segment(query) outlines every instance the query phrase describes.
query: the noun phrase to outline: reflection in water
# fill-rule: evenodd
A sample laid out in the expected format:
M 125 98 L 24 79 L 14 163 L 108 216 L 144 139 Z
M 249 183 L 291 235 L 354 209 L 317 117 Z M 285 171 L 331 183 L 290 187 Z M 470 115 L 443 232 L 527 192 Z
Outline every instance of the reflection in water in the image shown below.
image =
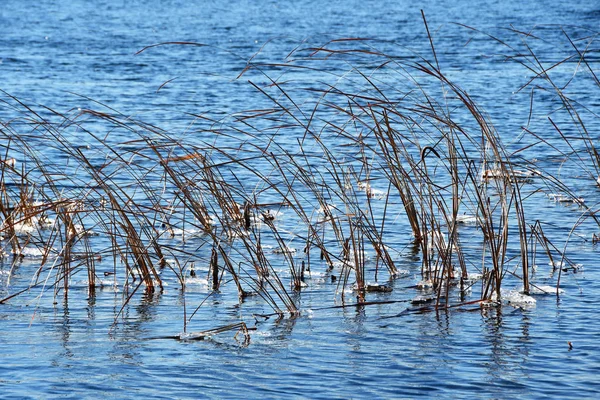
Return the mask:
M 436 319 L 437 323 L 437 333 L 438 331 L 441 339 L 449 337 L 451 333 L 450 324 L 450 314 L 449 310 L 445 309 L 440 309 L 435 312 Z
M 290 337 L 297 322 L 297 318 L 293 317 L 294 318 L 285 318 L 277 319 L 274 323 L 272 330 L 273 336 L 276 340 L 281 341 L 281 343 L 287 343 L 287 339 Z
M 95 306 L 96 304 L 96 297 L 95 292 L 91 292 L 93 293 L 89 293 L 87 311 L 87 315 L 88 319 L 87 320 L 89 326 L 90 322 L 94 321 L 96 316 L 95 312 L 96 308 Z
M 527 344 L 530 340 L 530 336 L 529 332 L 530 328 L 530 320 L 528 316 L 525 312 L 522 312 L 521 329 L 522 334 L 521 338 L 521 342 L 525 345 L 523 347 L 524 351 L 522 352 L 527 355 L 528 351 L 528 347 L 525 344 Z
M 2 255 L 2 249 L 0 249 L 0 285 L 3 287 L 0 287 L 0 294 L 6 290 L 8 294 L 8 289 L 10 285 L 17 286 L 18 282 L 13 281 L 13 277 L 18 276 L 19 267 L 21 266 L 23 258 L 17 257 L 13 257 L 7 258 Z
M 360 363 L 359 356 L 362 350 L 362 345 L 364 340 L 368 339 L 368 328 L 365 327 L 365 323 L 367 319 L 365 306 L 358 306 L 354 307 L 349 307 L 344 310 L 344 324 L 346 329 L 347 337 L 346 341 L 348 346 L 348 360 L 354 367 L 356 363 Z
M 492 381 L 498 378 L 502 378 L 505 374 L 506 364 L 505 356 L 507 350 L 505 346 L 504 332 L 502 323 L 503 323 L 502 307 L 496 307 L 494 308 L 482 309 L 482 314 L 484 318 L 485 327 L 485 333 L 484 338 L 490 346 L 489 361 L 484 363 L 487 373 L 488 379 Z
M 70 366 L 67 364 L 65 365 L 65 358 L 70 359 L 74 357 L 74 354 L 71 348 L 71 343 L 70 345 L 72 330 L 72 323 L 70 315 L 68 301 L 63 298 L 62 310 L 55 306 L 55 319 L 56 323 L 55 325 L 61 341 L 64 351 L 59 354 L 53 362 L 54 365 Z
M 150 336 L 149 332 L 153 324 L 158 323 L 157 319 L 159 315 L 158 308 L 162 295 L 161 291 L 150 292 L 147 290 L 139 300 L 139 304 L 134 306 L 130 303 L 120 309 L 117 295 L 114 310 L 115 316 L 120 316 L 115 319 L 115 324 L 111 330 L 110 335 L 115 341 L 114 347 L 109 351 L 109 355 L 112 360 L 127 364 L 140 365 L 142 362 L 140 354 L 141 342 Z
M 136 326 L 140 326 L 142 322 L 149 322 L 153 321 L 156 317 L 157 311 L 157 306 L 159 305 L 162 293 L 158 290 L 154 291 L 155 292 L 146 291 L 142 297 L 139 305 L 135 307 L 136 310 L 139 316 L 139 320 Z
M 414 320 L 411 320 L 411 324 L 415 324 L 416 326 L 411 335 L 413 344 L 415 346 L 416 356 L 419 362 L 426 363 L 426 360 L 433 356 L 432 352 L 438 352 L 442 354 L 446 353 L 445 348 L 450 346 L 451 342 L 450 317 L 452 311 L 445 309 L 426 313 L 418 314 Z M 435 357 L 440 356 L 436 353 Z
M 516 382 L 522 380 L 524 375 L 527 376 L 527 370 L 522 367 L 528 361 L 529 355 L 528 347 L 529 345 L 529 318 L 526 310 L 518 308 L 505 314 L 503 307 L 497 307 L 482 310 L 482 315 L 484 319 L 485 339 L 490 347 L 489 362 L 484 363 L 488 380 L 495 383 L 498 380 L 511 381 Z M 512 326 L 520 320 L 519 329 Z

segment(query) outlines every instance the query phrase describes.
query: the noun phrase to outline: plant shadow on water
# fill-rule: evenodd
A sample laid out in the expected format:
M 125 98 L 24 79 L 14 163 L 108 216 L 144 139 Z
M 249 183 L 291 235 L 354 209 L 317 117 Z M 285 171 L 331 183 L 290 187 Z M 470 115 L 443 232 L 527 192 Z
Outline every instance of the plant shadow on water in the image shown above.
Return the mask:
M 318 379 L 323 371 L 331 375 L 312 385 L 324 397 L 332 393 L 328 386 L 335 380 L 356 388 L 356 395 L 450 395 L 453 391 L 484 392 L 486 396 L 519 395 L 534 388 L 528 366 L 538 367 L 539 317 L 567 290 L 586 285 L 584 265 L 595 258 L 600 158 L 595 147 L 599 122 L 591 103 L 600 86 L 588 53 L 596 50 L 595 36 L 541 29 L 526 33 L 511 28 L 501 40 L 463 25 L 455 28 L 470 41 L 482 41 L 504 53 L 508 73 L 523 69 L 532 76 L 515 89 L 525 95 L 526 118 L 516 141 L 495 126 L 476 98 L 462 88 L 422 13 L 428 55 L 390 46 L 384 41 L 345 37 L 320 44 L 300 43 L 281 63 L 268 60 L 260 49 L 239 73 L 260 96 L 256 103 L 225 116 L 192 113 L 185 135 L 134 117 L 84 97 L 87 107 L 66 112 L 29 104 L 3 91 L 0 205 L 2 245 L 0 306 L 13 318 L 40 327 L 50 320 L 62 349 L 52 359 L 52 366 L 70 368 L 87 365 L 83 347 L 124 369 L 120 387 L 136 369 L 163 363 L 152 375 L 163 380 L 182 359 L 180 382 L 192 385 L 196 377 L 215 372 L 215 385 L 230 379 L 252 386 L 241 374 L 258 359 L 284 357 L 288 363 L 270 359 L 254 373 L 270 382 L 279 372 L 282 378 L 261 389 L 271 395 L 302 394 L 284 378 Z M 178 53 L 189 47 L 200 51 L 212 47 L 187 41 L 150 45 L 135 53 L 142 60 L 157 51 Z M 549 51 L 546 40 L 561 43 L 560 62 Z M 219 371 L 231 354 L 241 360 Z M 553 352 L 559 348 L 556 339 L 544 338 Z M 384 376 L 381 365 L 391 367 L 398 375 Z M 580 96 L 580 79 L 592 85 Z M 162 346 L 162 356 L 152 359 L 151 352 Z M 108 340 L 88 340 L 108 331 Z M 98 366 L 95 373 L 106 377 L 105 367 Z M 207 360 L 191 358 L 196 350 Z M 563 356 L 548 356 L 556 364 Z M 565 333 L 555 332 L 567 344 Z

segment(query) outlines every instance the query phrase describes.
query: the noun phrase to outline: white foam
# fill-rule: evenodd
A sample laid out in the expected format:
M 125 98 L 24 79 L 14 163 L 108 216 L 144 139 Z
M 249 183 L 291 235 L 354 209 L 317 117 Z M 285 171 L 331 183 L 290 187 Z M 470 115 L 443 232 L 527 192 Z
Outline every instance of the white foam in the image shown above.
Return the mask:
M 185 280 L 186 285 L 204 286 L 208 286 L 208 280 L 205 278 L 191 277 L 187 277 Z
M 552 261 L 554 262 L 550 262 L 547 264 L 555 268 L 559 268 L 563 269 L 563 270 L 572 268 L 573 269 L 578 271 L 583 269 L 583 265 L 581 264 L 574 264 L 566 263 L 563 261 Z
M 478 220 L 476 216 L 464 214 L 462 215 L 457 215 L 456 219 L 456 223 L 470 225 L 476 224 Z
M 548 197 L 556 202 L 561 203 L 570 203 L 579 204 L 581 205 L 585 203 L 585 199 L 581 197 L 577 198 L 562 194 L 549 194 Z
M 84 225 L 78 224 L 74 224 L 76 225 L 73 225 L 75 232 L 76 235 L 81 236 L 98 236 L 98 233 L 90 229 L 85 229 Z
M 278 254 L 285 254 L 283 253 L 290 254 L 294 254 L 298 251 L 296 249 L 288 246 L 283 246 L 285 247 L 281 247 L 273 249 L 273 253 Z
M 530 285 L 530 294 L 538 295 L 551 294 L 557 294 L 557 289 L 555 286 L 545 285 Z M 560 294 L 564 293 L 564 290 L 559 288 L 558 290 L 558 294 Z
M 393 275 L 393 277 L 400 277 L 410 275 L 410 271 L 408 270 L 402 269 L 398 269 Z
M 470 281 L 477 281 L 482 279 L 483 278 L 483 274 L 479 273 L 469 273 L 467 279 Z
M 521 307 L 531 307 L 535 306 L 537 302 L 536 299 L 528 295 L 522 293 L 519 291 L 514 290 L 503 293 L 503 298 L 506 303 L 510 305 Z
M 416 305 L 431 303 L 434 299 L 435 301 L 435 297 L 431 296 L 418 295 L 411 300 L 411 304 Z
M 35 226 L 30 222 L 22 222 L 20 223 L 14 224 L 13 228 L 16 235 L 26 235 L 31 234 L 35 230 Z
M 21 249 L 19 253 L 12 253 L 15 255 L 30 258 L 40 258 L 47 254 L 51 251 L 53 251 L 53 249 L 42 249 L 35 247 L 36 248 L 26 247 Z
M 425 290 L 428 289 L 432 289 L 433 287 L 433 282 L 430 280 L 425 280 L 417 283 L 417 286 L 416 284 L 417 289 Z

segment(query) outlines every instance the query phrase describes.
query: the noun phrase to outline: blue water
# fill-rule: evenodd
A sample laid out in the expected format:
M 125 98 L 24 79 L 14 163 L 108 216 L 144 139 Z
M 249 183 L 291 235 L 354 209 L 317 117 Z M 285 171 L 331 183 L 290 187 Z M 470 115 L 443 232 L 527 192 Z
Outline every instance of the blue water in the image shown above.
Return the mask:
M 33 290 L 0 305 L 0 390 L 4 398 L 96 398 L 107 395 L 123 398 L 415 398 L 596 398 L 600 395 L 597 304 L 600 291 L 596 246 L 590 240 L 599 227 L 586 219 L 569 246 L 571 258 L 584 266 L 576 273 L 562 273 L 562 296 L 537 296 L 536 307 L 463 308 L 399 315 L 418 292 L 413 287 L 420 279 L 420 259 L 409 251 L 410 231 L 404 219 L 389 227 L 397 264 L 407 274 L 390 282 L 394 292 L 371 294 L 368 300 L 394 303 L 341 308 L 337 283 L 317 264 L 305 290 L 294 296 L 302 311 L 298 318 L 253 317 L 273 311 L 263 299 L 253 296 L 240 305 L 231 282 L 214 295 L 204 280 L 189 281 L 183 296 L 175 276 L 166 269 L 162 274 L 166 285 L 163 293 L 134 293 L 128 305 L 121 307 L 132 289 L 108 275 L 94 295 L 87 293 L 84 270 L 74 276 L 67 304 L 52 288 Z M 143 121 L 192 146 L 210 142 L 233 151 L 243 147 L 233 128 L 236 112 L 274 107 L 272 102 L 249 83 L 283 82 L 303 106 L 319 97 L 300 88 L 331 84 L 357 89 L 359 78 L 349 72 L 353 66 L 370 72 L 385 87 L 402 89 L 410 85 L 403 72 L 375 74 L 379 60 L 357 55 L 312 61 L 304 58 L 316 48 L 338 38 L 370 38 L 355 46 L 380 51 L 407 60 L 434 59 L 419 8 L 425 11 L 441 71 L 475 98 L 512 152 L 536 141 L 521 130 L 525 126 L 566 152 L 570 151 L 548 122 L 548 115 L 569 134 L 575 133 L 555 94 L 541 84 L 520 90 L 534 75 L 509 56 L 528 51 L 519 32 L 528 32 L 544 40 L 526 39 L 547 68 L 574 52 L 563 30 L 582 47 L 599 32 L 600 5 L 590 2 L 545 1 L 529 4 L 518 1 L 479 3 L 465 1 L 412 3 L 356 1 L 333 2 L 299 1 L 289 5 L 279 2 L 94 1 L 28 2 L 5 0 L 0 8 L 0 88 L 4 91 L 0 113 L 3 125 L 23 114 L 11 95 L 52 119 L 50 110 L 72 117 L 86 107 Z M 598 141 L 598 91 L 588 70 L 574 59 L 555 67 L 552 75 L 561 86 L 576 76 L 565 92 L 592 111 L 582 114 L 594 140 Z M 598 204 L 598 188 L 588 184 L 591 164 L 563 164 L 554 149 L 534 146 L 518 153 L 525 159 L 539 158 L 541 167 L 561 176 L 593 210 Z M 533 196 L 527 210 L 546 224 L 545 233 L 562 244 L 582 209 Z M 10 256 L 0 262 L 0 298 L 28 287 L 40 264 L 35 258 L 12 265 Z M 242 321 L 252 328 L 248 346 L 231 330 L 202 341 L 182 341 L 166 338 L 184 331 L 183 321 L 200 305 L 186 330 L 199 331 Z M 92 120 L 86 127 L 124 151 L 135 148 L 136 135 Z M 178 239 L 164 242 L 198 255 L 198 274 L 207 277 L 206 249 L 197 237 L 183 243 Z M 64 154 L 54 150 L 55 143 L 43 141 L 35 134 L 30 141 L 45 160 L 72 168 Z M 97 142 L 80 130 L 65 128 L 64 135 L 75 144 L 97 150 Z M 546 285 L 556 284 L 556 273 L 541 260 L 534 281 Z M 591 43 L 586 61 L 599 77 L 598 41 Z M 285 149 L 294 146 L 298 138 L 274 130 L 270 132 Z M 293 212 L 283 208 L 280 228 L 294 232 L 296 220 L 284 221 Z M 97 275 L 113 271 L 113 262 L 105 260 L 96 264 Z M 285 62 L 310 68 L 286 70 L 264 64 Z M 327 143 L 344 155 L 344 138 Z M 286 271 L 284 257 L 275 254 L 276 270 Z M 201 45 L 160 45 L 140 51 L 150 45 L 176 41 Z M 12 132 L 3 132 L 0 141 L 5 149 Z M 104 154 L 90 151 L 93 162 L 101 163 Z M 291 242 L 301 256 L 302 241 Z M 212 129 L 219 128 L 229 137 L 216 136 Z M 529 116 L 532 95 L 536 110 Z M 240 76 L 251 60 L 254 67 Z M 259 135 L 255 143 L 269 139 Z M 82 188 L 90 181 L 80 178 Z M 23 162 L 18 150 L 13 156 Z

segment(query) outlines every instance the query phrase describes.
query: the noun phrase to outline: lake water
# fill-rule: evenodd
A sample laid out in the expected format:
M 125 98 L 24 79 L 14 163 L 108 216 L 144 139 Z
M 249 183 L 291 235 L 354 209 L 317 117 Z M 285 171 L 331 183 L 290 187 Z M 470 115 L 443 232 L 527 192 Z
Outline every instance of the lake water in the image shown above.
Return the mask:
M 566 249 L 576 268 L 561 273 L 562 295 L 537 295 L 535 306 L 465 307 L 416 312 L 410 300 L 424 293 L 414 287 L 422 279 L 420 255 L 411 249 L 411 232 L 405 217 L 395 209 L 386 232 L 400 277 L 386 282 L 394 291 L 368 294 L 367 300 L 378 304 L 341 307 L 339 269 L 329 271 L 322 261 L 315 261 L 302 292 L 290 292 L 301 313 L 298 317 L 260 317 L 273 312 L 267 300 L 255 295 L 240 303 L 230 277 L 218 293 L 212 293 L 207 280 L 211 246 L 199 235 L 163 237 L 160 242 L 184 268 L 187 286 L 183 292 L 174 272 L 166 268 L 161 273 L 165 291 L 145 294 L 127 281 L 111 250 L 106 236 L 90 237 L 93 249 L 104 256 L 95 263 L 101 287 L 88 294 L 86 270 L 74 270 L 68 301 L 54 291 L 54 271 L 34 256 L 15 262 L 9 254 L 0 263 L 0 299 L 26 289 L 37 275 L 48 281 L 0 305 L 0 398 L 96 398 L 107 395 L 123 398 L 507 398 L 597 398 L 600 394 L 597 305 L 600 294 L 597 245 L 591 242 L 600 229 L 576 204 L 558 202 L 537 190 L 525 205 L 531 223 L 540 219 L 545 233 L 561 251 L 572 227 L 580 221 Z M 63 119 L 49 110 L 73 118 L 86 108 L 149 124 L 128 130 L 104 120 L 84 119 L 85 130 L 62 124 L 60 134 L 97 166 L 112 157 L 93 135 L 112 145 L 129 161 L 105 166 L 134 199 L 146 198 L 139 182 L 147 182 L 149 190 L 168 195 L 174 190 L 155 169 L 149 170 L 138 140 L 160 132 L 187 147 L 227 149 L 212 156 L 215 163 L 227 161 L 226 154 L 253 157 L 273 139 L 273 151 L 293 151 L 304 131 L 285 128 L 266 119 L 245 121 L 251 136 L 240 133 L 242 110 L 271 110 L 275 102 L 295 107 L 271 82 L 276 82 L 296 97 L 299 112 L 309 115 L 321 92 L 303 90 L 329 87 L 367 92 L 365 81 L 352 68 L 363 71 L 390 93 L 401 93 L 411 86 L 410 77 L 400 67 L 374 68 L 383 61 L 364 52 L 383 51 L 401 62 L 419 62 L 419 55 L 435 63 L 419 6 L 403 1 L 265 2 L 104 1 L 28 2 L 4 0 L 0 11 L 1 145 L 34 180 L 42 173 L 28 157 L 36 153 L 59 178 L 55 186 L 65 196 L 90 187 L 92 181 L 53 138 L 18 121 L 29 114 L 12 95 L 55 124 Z M 547 71 L 578 105 L 593 144 L 599 141 L 600 88 L 590 70 L 600 77 L 598 36 L 600 4 L 590 1 L 491 2 L 484 4 L 465 1 L 425 2 L 420 6 L 425 11 L 441 72 L 471 95 L 492 122 L 508 150 L 561 178 L 591 210 L 598 210 L 600 190 L 593 182 L 598 175 L 582 142 L 569 139 L 581 134 L 547 83 L 528 84 L 540 67 L 547 68 L 576 53 L 567 36 L 586 54 L 585 63 L 575 56 Z M 277 227 L 294 251 L 295 263 L 303 261 L 304 232 L 290 207 L 272 207 Z M 233 329 L 200 341 L 174 339 L 197 308 L 185 329 L 192 333 L 241 322 L 250 327 L 248 344 Z M 265 194 L 260 201 L 279 200 L 255 182 L 255 174 L 233 169 L 222 171 L 226 180 L 236 176 L 246 193 Z M 277 242 L 261 227 L 274 271 L 289 280 L 285 255 L 275 253 Z M 546 264 L 542 250 L 532 281 L 538 285 L 556 285 L 558 271 Z M 341 159 L 357 157 L 344 137 L 323 135 L 323 143 Z M 477 247 L 478 227 L 460 227 L 466 249 Z M 304 147 L 322 173 L 328 166 L 315 142 Z M 335 49 L 361 48 L 362 52 L 343 55 L 314 52 L 322 46 Z M 344 124 L 334 110 L 325 108 L 317 117 Z M 506 290 L 518 289 L 520 281 L 507 273 Z M 139 51 L 152 44 L 189 41 L 204 46 L 168 44 Z M 448 111 L 471 128 L 462 109 Z M 268 175 L 275 167 L 267 163 L 254 166 Z M 340 38 L 368 38 L 372 40 L 327 43 Z M 17 132 L 31 148 L 14 144 Z M 310 191 L 299 183 L 297 193 L 308 198 Z M 510 259 L 506 271 L 517 271 L 517 261 Z M 346 305 L 357 295 L 346 288 Z M 435 90 L 435 85 L 425 79 L 421 88 Z M 402 207 L 398 200 L 390 199 L 390 209 Z M 193 261 L 199 277 L 188 276 Z M 549 118 L 560 127 L 566 141 L 549 122 Z M 519 253 L 511 242 L 508 258 Z M 530 131 L 548 142 L 542 147 Z M 465 300 L 477 300 L 479 287 Z M 537 66 L 528 49 L 533 50 L 541 63 Z M 174 226 L 188 218 L 173 216 Z M 389 188 L 375 179 L 376 190 Z M 102 231 L 102 221 L 95 221 L 95 231 Z M 382 180 L 384 172 L 374 170 L 374 176 Z M 120 173 L 139 170 L 138 177 Z M 383 210 L 380 197 L 374 213 Z M 580 150 L 581 162 L 570 154 Z M 251 61 L 253 68 L 240 75 Z M 10 253 L 7 239 L 1 245 Z

